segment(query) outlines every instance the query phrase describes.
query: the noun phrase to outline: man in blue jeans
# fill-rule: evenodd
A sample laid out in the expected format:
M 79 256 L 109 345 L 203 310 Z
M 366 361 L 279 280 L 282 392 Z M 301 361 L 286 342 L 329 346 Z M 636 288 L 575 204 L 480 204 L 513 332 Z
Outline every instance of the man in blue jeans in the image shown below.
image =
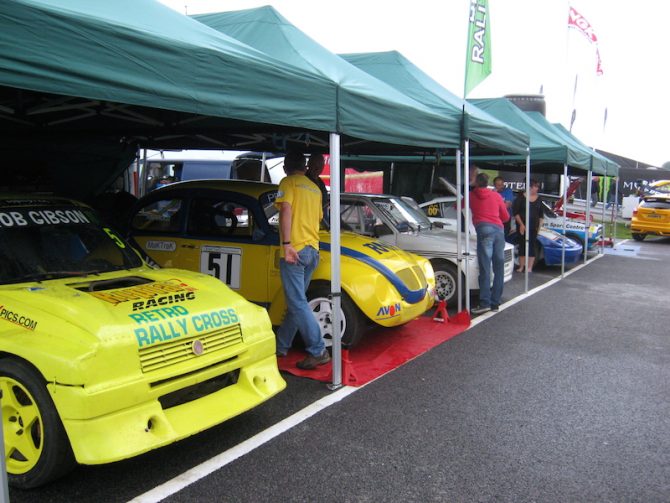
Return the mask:
M 305 175 L 306 167 L 304 154 L 296 152 L 290 152 L 285 156 L 284 169 L 287 175 L 280 183 L 275 204 L 279 210 L 279 221 L 281 245 L 280 260 L 280 271 L 287 307 L 287 312 L 277 334 L 277 356 L 285 356 L 292 345 L 296 331 L 300 331 L 308 356 L 296 364 L 299 369 L 311 370 L 330 361 L 330 356 L 325 347 L 319 326 L 308 304 L 306 293 L 313 273 L 319 262 L 319 228 L 322 217 L 322 198 L 320 188 Z
M 481 173 L 476 176 L 475 189 L 471 191 L 470 202 L 473 223 L 477 233 L 477 253 L 479 269 L 479 305 L 471 309 L 471 313 L 476 315 L 485 313 L 490 310 L 497 311 L 500 305 L 504 282 L 504 249 L 505 245 L 504 224 L 510 217 L 504 201 L 499 193 L 488 188 L 488 175 Z M 493 273 L 493 287 L 491 287 L 491 273 Z

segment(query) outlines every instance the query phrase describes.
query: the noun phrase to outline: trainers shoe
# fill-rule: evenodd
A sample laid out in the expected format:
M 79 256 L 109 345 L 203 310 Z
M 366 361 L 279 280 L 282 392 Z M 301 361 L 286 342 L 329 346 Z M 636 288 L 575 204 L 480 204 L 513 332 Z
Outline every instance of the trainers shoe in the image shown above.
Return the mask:
M 329 362 L 331 358 L 327 350 L 325 348 L 323 352 L 320 356 L 315 356 L 309 355 L 303 360 L 297 362 L 296 365 L 299 369 L 306 370 L 313 370 L 318 366 L 323 365 Z
M 498 312 L 499 310 L 499 306 L 497 305 L 492 305 L 490 309 L 493 312 Z
M 276 353 L 276 357 L 280 358 L 282 357 L 286 357 L 288 353 L 277 350 Z
M 471 314 L 477 315 L 485 313 L 491 310 L 492 309 L 488 306 L 481 306 L 479 305 L 471 309 Z

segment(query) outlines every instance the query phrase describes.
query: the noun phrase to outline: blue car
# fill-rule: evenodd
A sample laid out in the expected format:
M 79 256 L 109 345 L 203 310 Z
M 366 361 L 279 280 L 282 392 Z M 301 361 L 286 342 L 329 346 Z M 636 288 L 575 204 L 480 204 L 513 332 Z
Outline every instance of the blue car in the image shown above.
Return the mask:
M 537 241 L 536 259 L 538 263 L 543 263 L 547 266 L 552 266 L 561 265 L 563 242 L 565 242 L 565 263 L 570 264 L 578 262 L 583 255 L 583 246 L 575 240 L 566 237 L 548 228 L 542 227 L 539 231 Z M 517 236 L 513 234 L 508 237 L 510 242 L 517 243 Z M 517 257 L 522 251 L 517 250 Z

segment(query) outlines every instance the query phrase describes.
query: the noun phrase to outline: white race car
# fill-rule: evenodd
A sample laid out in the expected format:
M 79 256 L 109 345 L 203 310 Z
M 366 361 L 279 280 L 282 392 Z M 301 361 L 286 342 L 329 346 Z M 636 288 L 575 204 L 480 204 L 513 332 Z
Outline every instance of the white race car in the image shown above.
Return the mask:
M 437 295 L 449 303 L 457 298 L 457 236 L 455 230 L 441 229 L 432 224 L 413 199 L 399 196 L 371 194 L 343 193 L 340 199 L 342 228 L 375 238 L 429 259 L 434 269 Z M 478 268 L 476 254 L 476 239 L 470 237 L 471 255 L 468 270 L 469 286 L 471 290 L 478 290 Z M 507 243 L 505 247 L 505 281 L 510 281 L 513 273 L 513 246 Z

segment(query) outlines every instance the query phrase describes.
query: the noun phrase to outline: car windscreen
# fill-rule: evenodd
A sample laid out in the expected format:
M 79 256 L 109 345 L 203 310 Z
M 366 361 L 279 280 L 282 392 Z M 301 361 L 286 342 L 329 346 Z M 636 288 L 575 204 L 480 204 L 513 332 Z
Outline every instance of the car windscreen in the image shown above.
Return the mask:
M 400 232 L 406 232 L 412 230 L 430 229 L 431 225 L 430 221 L 421 211 L 416 210 L 401 199 L 393 198 L 375 198 L 373 201 L 374 204 Z
M 87 208 L 71 206 L 59 206 L 0 208 L 0 283 L 4 284 L 53 279 L 116 271 L 140 266 L 142 262 L 138 255 L 111 229 L 100 225 L 96 214 Z
M 670 210 L 670 198 L 666 197 L 647 197 L 641 202 L 641 207 L 652 209 L 657 209 Z

